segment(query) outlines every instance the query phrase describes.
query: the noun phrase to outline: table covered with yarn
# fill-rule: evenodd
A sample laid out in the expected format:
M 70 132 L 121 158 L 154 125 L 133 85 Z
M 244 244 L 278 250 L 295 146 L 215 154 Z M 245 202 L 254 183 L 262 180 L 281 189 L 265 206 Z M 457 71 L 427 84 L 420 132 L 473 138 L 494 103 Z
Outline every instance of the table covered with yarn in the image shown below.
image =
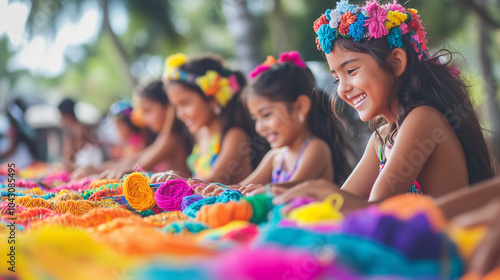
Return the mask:
M 133 172 L 115 180 L 94 180 L 90 178 L 74 181 L 65 173 L 54 173 L 39 177 L 17 178 L 15 192 L 9 191 L 7 177 L 0 176 L 2 201 L 0 201 L 0 234 L 6 241 L 10 233 L 9 218 L 16 217 L 16 276 L 20 279 L 137 279 L 412 279 L 481 279 L 472 275 L 465 275 L 465 261 L 484 234 L 483 228 L 475 229 L 474 234 L 466 234 L 467 230 L 451 227 L 429 196 L 401 195 L 390 199 L 378 206 L 373 206 L 343 216 L 339 210 L 343 202 L 342 196 L 336 194 L 319 201 L 306 198 L 296 199 L 285 205 L 273 205 L 271 195 L 267 193 L 247 197 L 222 185 L 223 191 L 219 196 L 204 196 L 203 185 L 190 185 L 182 179 L 171 180 L 160 184 L 151 184 L 150 175 L 144 172 Z M 0 277 L 8 276 L 7 263 L 2 262 Z M 2 252 L 7 252 L 9 244 L 1 241 L 0 246 Z M 9 195 L 15 194 L 14 204 L 8 202 Z M 498 276 L 500 272 L 494 271 L 488 277 Z

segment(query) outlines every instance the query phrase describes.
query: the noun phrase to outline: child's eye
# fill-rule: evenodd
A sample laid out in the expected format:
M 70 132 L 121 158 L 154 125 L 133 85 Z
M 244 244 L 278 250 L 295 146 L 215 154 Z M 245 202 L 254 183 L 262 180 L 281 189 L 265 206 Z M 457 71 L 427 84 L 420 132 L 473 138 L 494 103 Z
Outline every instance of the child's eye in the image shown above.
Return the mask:
M 351 74 L 359 68 L 350 68 L 352 69 L 348 69 L 348 74 L 350 75 Z
M 334 78 L 334 84 L 338 84 L 340 80 L 339 78 Z
M 264 115 L 263 113 L 263 118 L 266 118 L 270 116 L 272 114 L 270 113 L 265 113 Z

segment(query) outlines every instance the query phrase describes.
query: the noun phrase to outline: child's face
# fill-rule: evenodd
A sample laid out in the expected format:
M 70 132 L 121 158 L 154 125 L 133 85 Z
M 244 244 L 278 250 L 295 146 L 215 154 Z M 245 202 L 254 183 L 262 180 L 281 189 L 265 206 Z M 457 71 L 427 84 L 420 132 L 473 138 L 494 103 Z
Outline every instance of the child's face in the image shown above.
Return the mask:
M 291 144 L 295 138 L 300 125 L 297 119 L 290 114 L 289 110 L 284 102 L 271 102 L 268 98 L 260 96 L 251 93 L 247 98 L 247 106 L 252 118 L 255 122 L 255 126 L 256 132 L 267 140 L 272 148 L 279 148 Z
M 211 106 L 200 94 L 178 83 L 169 83 L 167 86 L 167 94 L 170 101 L 176 111 L 177 118 L 183 122 L 191 133 L 193 134 L 200 130 L 203 127 L 211 123 L 214 118 L 214 114 Z
M 338 94 L 344 101 L 357 110 L 361 120 L 366 122 L 379 115 L 383 115 L 387 119 L 390 115 L 388 101 L 391 91 L 393 83 L 393 76 L 383 70 L 371 55 L 363 53 L 351 52 L 339 47 L 334 47 L 331 53 L 326 55 L 327 60 L 333 76 L 338 81 Z
M 166 110 L 165 106 L 159 103 L 154 101 L 147 98 L 138 98 L 138 105 L 140 106 L 143 116 L 144 122 L 149 129 L 155 133 L 159 133 L 161 129 L 165 120 L 166 114 Z

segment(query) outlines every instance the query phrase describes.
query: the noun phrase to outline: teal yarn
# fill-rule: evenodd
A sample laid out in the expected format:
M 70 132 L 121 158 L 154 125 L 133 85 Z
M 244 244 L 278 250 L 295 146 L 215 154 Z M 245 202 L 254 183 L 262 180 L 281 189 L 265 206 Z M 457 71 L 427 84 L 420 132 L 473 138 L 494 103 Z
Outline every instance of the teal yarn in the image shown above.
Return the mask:
M 239 201 L 244 196 L 238 190 L 234 190 L 226 189 L 221 195 L 217 197 L 217 202 L 222 203 L 226 203 L 230 201 Z
M 208 226 L 202 223 L 197 222 L 193 221 L 185 221 L 181 222 L 173 222 L 169 224 L 162 229 L 162 232 L 167 232 L 175 234 L 177 234 L 181 233 L 185 231 L 192 233 L 198 233 L 204 230 L 209 228 Z
M 195 202 L 186 207 L 183 212 L 185 214 L 191 218 L 195 218 L 197 213 L 204 205 L 208 205 L 215 204 L 217 201 L 217 197 L 208 197 Z
M 264 230 L 260 240 L 258 246 L 267 246 L 271 243 L 286 247 L 299 247 L 307 249 L 313 252 L 321 252 L 333 254 L 339 262 L 349 267 L 358 273 L 367 276 L 377 276 L 386 275 L 408 277 L 434 277 L 438 276 L 443 279 L 458 279 L 463 274 L 464 268 L 456 247 L 450 242 L 447 243 L 446 250 L 441 254 L 441 258 L 433 260 L 431 259 L 411 260 L 401 253 L 389 247 L 366 238 L 337 233 L 324 234 L 311 232 L 300 228 L 273 228 L 269 227 Z M 444 272 L 443 268 L 448 268 Z
M 244 200 L 251 204 L 253 209 L 253 214 L 251 219 L 250 220 L 251 223 L 258 224 L 269 221 L 268 220 L 268 215 L 269 213 L 272 209 L 272 198 L 265 194 L 259 194 L 252 196 L 248 197 L 244 197 L 243 200 Z
M 198 211 L 205 205 L 209 205 L 217 203 L 226 203 L 230 201 L 239 201 L 243 196 L 239 191 L 235 190 L 231 190 L 227 189 L 220 196 L 214 197 L 210 197 L 199 200 L 191 204 L 185 208 L 182 212 L 191 218 L 195 218 Z
M 85 191 L 81 192 L 81 197 L 82 195 L 83 199 L 88 200 L 89 197 L 93 194 L 98 191 L 101 191 L 107 189 L 115 189 L 121 185 L 121 183 L 108 183 L 106 184 L 101 186 L 97 188 L 88 190 L 83 190 Z
M 157 262 L 131 272 L 127 275 L 131 275 L 133 279 L 139 279 L 158 280 L 171 279 L 194 280 L 214 280 L 216 279 L 210 276 L 210 267 L 204 267 L 201 263 L 200 265 L 182 266 L 176 266 L 167 264 L 163 262 Z

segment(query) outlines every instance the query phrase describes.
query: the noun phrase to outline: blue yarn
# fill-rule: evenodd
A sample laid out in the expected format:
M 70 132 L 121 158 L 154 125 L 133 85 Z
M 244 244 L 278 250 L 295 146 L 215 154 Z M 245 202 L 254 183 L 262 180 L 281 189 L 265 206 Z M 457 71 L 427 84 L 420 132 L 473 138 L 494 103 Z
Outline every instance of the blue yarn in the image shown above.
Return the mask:
M 390 44 L 390 49 L 392 49 L 394 47 L 406 49 L 403 43 L 402 38 L 402 33 L 400 28 L 398 27 L 391 29 L 388 36 L 388 41 Z
M 337 8 L 335 8 L 343 14 L 347 12 L 350 12 L 354 14 L 358 12 L 359 8 L 357 5 L 349 4 L 348 0 L 342 0 L 339 2 L 337 2 Z
M 349 26 L 349 35 L 353 37 L 355 41 L 359 41 L 363 38 L 364 32 L 364 23 L 366 19 L 366 18 L 362 13 L 358 14 L 356 22 L 355 22 Z
M 191 204 L 185 208 L 182 212 L 188 216 L 192 218 L 195 218 L 197 213 L 204 205 L 208 205 L 218 203 L 226 203 L 230 201 L 239 201 L 244 196 L 237 190 L 230 190 L 228 189 L 223 192 L 220 196 L 214 197 L 210 197 L 202 199 Z
M 182 211 L 183 213 L 192 218 L 195 218 L 197 213 L 204 205 L 208 205 L 213 204 L 217 202 L 217 197 L 208 197 L 195 202 L 191 204 Z
M 447 257 L 445 260 L 438 259 L 432 260 L 427 259 L 417 260 L 410 260 L 403 254 L 391 248 L 362 237 L 358 237 L 337 233 L 323 234 L 325 233 L 316 233 L 297 228 L 273 228 L 269 227 L 264 230 L 260 240 L 258 246 L 265 246 L 270 243 L 274 243 L 286 247 L 300 247 L 313 251 L 311 252 L 333 251 L 340 262 L 360 273 L 367 276 L 384 275 L 394 275 L 408 277 L 441 276 L 450 279 L 458 279 L 463 273 L 463 266 L 456 248 L 451 242 L 447 242 L 447 252 L 443 255 Z M 441 267 L 448 267 L 448 275 L 442 275 Z
M 198 233 L 204 230 L 209 228 L 208 226 L 202 223 L 200 223 L 192 221 L 186 221 L 184 222 L 173 222 L 169 224 L 162 229 L 162 232 L 167 232 L 177 234 L 181 233 L 185 230 L 191 233 Z
M 337 30 L 332 28 L 328 24 L 324 24 L 318 29 L 317 33 L 319 42 L 323 51 L 327 54 L 329 54 L 333 48 L 333 43 L 335 39 L 337 36 Z
M 207 274 L 210 273 L 208 268 L 198 266 L 182 267 L 176 267 L 172 265 L 169 265 L 163 262 L 164 263 L 154 263 L 142 268 L 136 270 L 131 272 L 131 276 L 135 279 L 144 279 L 155 280 L 172 279 L 195 280 L 214 280 L 214 278 Z
M 31 197 L 36 198 L 42 198 L 46 200 L 47 200 L 57 195 L 53 193 L 49 193 L 42 195 L 40 195 L 26 194 L 18 192 L 0 191 L 0 197 L 7 197 L 10 195 L 15 195 L 15 197 L 31 196 Z
M 239 201 L 244 196 L 237 190 L 231 190 L 227 189 L 229 190 L 225 190 L 221 195 L 217 197 L 217 202 L 222 203 L 226 203 L 230 201 Z

